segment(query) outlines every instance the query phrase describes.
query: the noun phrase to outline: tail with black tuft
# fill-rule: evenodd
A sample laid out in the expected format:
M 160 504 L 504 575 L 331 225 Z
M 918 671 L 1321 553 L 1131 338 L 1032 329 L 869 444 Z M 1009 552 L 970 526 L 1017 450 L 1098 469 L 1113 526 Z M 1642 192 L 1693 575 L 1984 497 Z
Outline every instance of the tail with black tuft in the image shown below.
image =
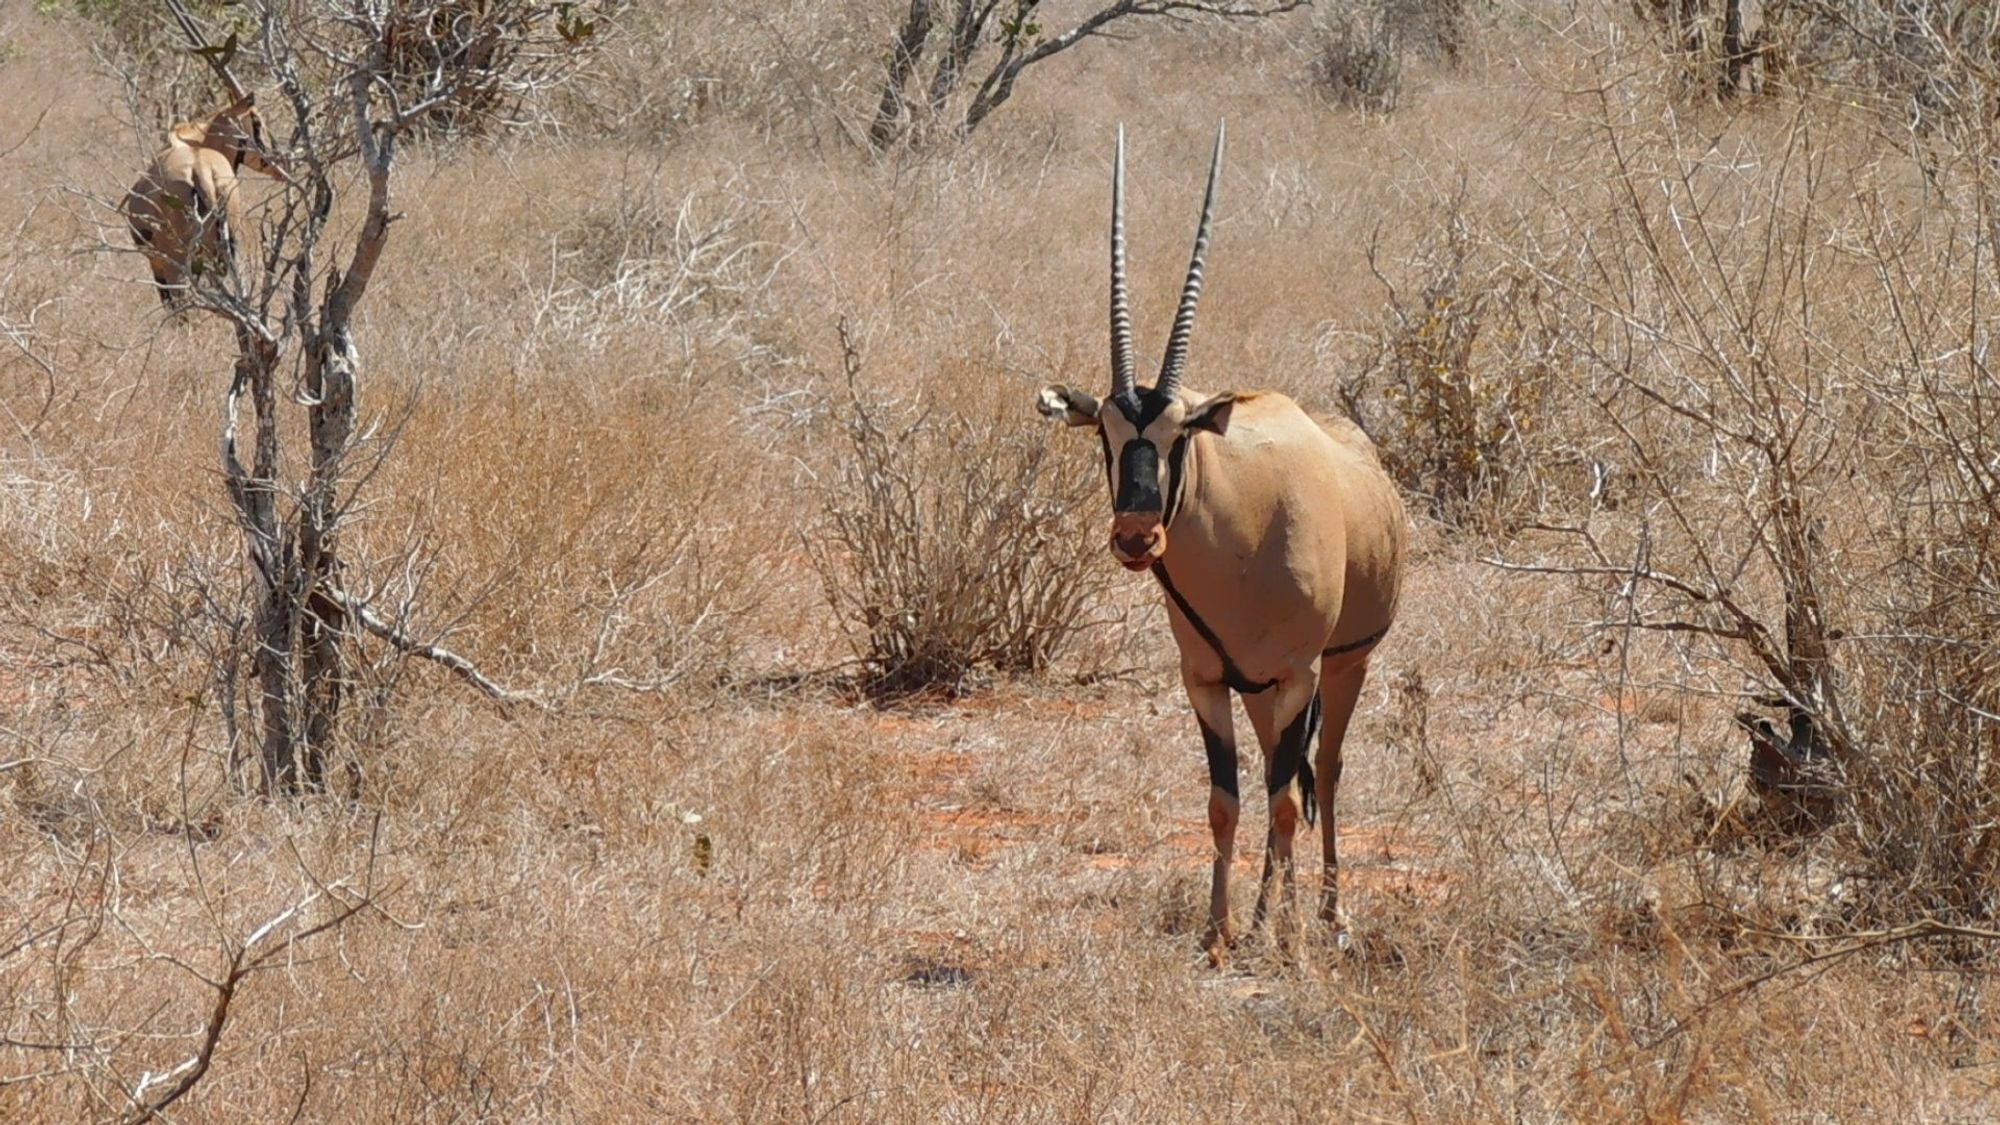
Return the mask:
M 1321 698 L 1316 691 L 1307 706 L 1307 727 L 1300 753 L 1298 780 L 1301 788 L 1301 806 L 1303 818 L 1309 827 L 1316 824 L 1318 814 L 1313 759 L 1318 744 L 1321 722 Z
M 1299 776 L 1302 812 L 1305 823 L 1310 827 L 1316 824 L 1317 816 L 1317 806 L 1314 776 L 1310 758 L 1302 761 Z

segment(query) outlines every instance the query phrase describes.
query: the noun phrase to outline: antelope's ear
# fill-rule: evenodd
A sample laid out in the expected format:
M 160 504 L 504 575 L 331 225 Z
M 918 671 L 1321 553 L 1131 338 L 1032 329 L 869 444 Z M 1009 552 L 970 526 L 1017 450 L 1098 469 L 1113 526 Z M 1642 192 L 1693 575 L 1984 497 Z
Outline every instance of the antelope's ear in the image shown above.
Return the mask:
M 243 97 L 224 109 L 219 116 L 240 116 L 255 109 L 255 93 L 246 93 Z
M 1065 421 L 1070 426 L 1096 425 L 1100 403 L 1095 397 L 1062 385 L 1051 384 L 1042 388 L 1038 395 L 1037 408 L 1044 416 Z
M 1204 401 L 1191 409 L 1184 418 L 1184 428 L 1204 430 L 1218 434 L 1226 433 L 1237 396 L 1235 392 L 1223 392 Z

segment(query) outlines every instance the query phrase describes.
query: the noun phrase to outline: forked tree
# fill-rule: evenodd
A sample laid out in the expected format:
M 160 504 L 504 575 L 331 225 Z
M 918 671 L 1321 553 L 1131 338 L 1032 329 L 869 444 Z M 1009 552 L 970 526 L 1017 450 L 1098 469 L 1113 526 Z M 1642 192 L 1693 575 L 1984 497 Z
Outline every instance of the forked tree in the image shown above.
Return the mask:
M 273 89 L 259 102 L 271 130 L 267 142 L 290 174 L 283 188 L 254 211 L 261 236 L 254 256 L 237 253 L 225 268 L 192 271 L 179 305 L 218 316 L 233 329 L 234 362 L 224 401 L 220 454 L 226 489 L 248 553 L 247 590 L 241 621 L 252 682 L 239 691 L 233 664 L 222 671 L 224 722 L 233 747 L 254 740 L 264 790 L 289 794 L 322 787 L 348 689 L 353 641 L 371 633 L 405 653 L 438 661 L 490 696 L 512 697 L 454 652 L 416 640 L 351 586 L 341 555 L 342 531 L 355 507 L 361 475 L 386 446 L 365 450 L 358 427 L 363 371 L 353 324 L 396 229 L 390 181 L 401 142 L 418 129 L 504 111 L 537 87 L 562 79 L 593 27 L 574 5 L 515 0 L 253 0 L 226 10 L 234 28 L 205 27 L 179 0 L 167 0 L 180 32 L 237 95 L 265 83 Z M 330 224 L 347 169 L 357 165 L 367 194 L 360 225 L 350 244 Z
M 914 127 L 919 134 L 967 136 L 1011 96 L 1023 72 L 1091 39 L 1112 37 L 1127 21 L 1188 19 L 1261 20 L 1306 6 L 1311 0 L 1108 0 L 1071 25 L 1057 30 L 1045 24 L 1042 0 L 910 0 L 890 50 L 877 107 L 868 135 L 873 149 L 884 152 L 909 137 Z

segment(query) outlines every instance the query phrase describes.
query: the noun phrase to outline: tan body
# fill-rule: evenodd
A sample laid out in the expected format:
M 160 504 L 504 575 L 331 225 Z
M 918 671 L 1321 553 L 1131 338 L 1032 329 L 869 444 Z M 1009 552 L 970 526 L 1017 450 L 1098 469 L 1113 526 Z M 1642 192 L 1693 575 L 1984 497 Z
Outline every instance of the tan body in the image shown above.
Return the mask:
M 1379 633 L 1394 620 L 1404 540 L 1403 505 L 1364 434 L 1345 420 L 1312 418 L 1289 398 L 1275 393 L 1236 394 L 1227 434 L 1199 433 L 1192 438 L 1186 462 L 1186 497 L 1162 556 L 1179 590 L 1204 617 L 1247 678 L 1261 682 L 1309 673 L 1325 650 Z M 1221 661 L 1189 626 L 1169 599 L 1176 634 L 1188 672 L 1204 682 L 1222 683 Z M 1191 406 L 1209 396 L 1182 390 L 1182 401 Z
M 1350 421 L 1313 418 L 1282 394 L 1236 394 L 1225 434 L 1197 433 L 1188 448 L 1184 500 L 1159 561 L 1183 601 L 1198 615 L 1220 646 L 1200 634 L 1172 596 L 1166 599 L 1186 690 L 1202 724 L 1234 751 L 1230 675 L 1270 688 L 1242 694 L 1271 778 L 1284 753 L 1283 738 L 1317 692 L 1321 714 L 1309 783 L 1321 822 L 1323 861 L 1321 915 L 1339 926 L 1336 806 L 1345 737 L 1374 649 L 1395 619 L 1407 530 L 1403 504 L 1366 437 Z M 1210 954 L 1219 963 L 1230 935 L 1228 897 L 1241 799 L 1212 784 L 1209 817 L 1216 850 L 1211 899 Z M 1309 776 L 1303 769 L 1269 796 L 1271 825 L 1258 918 L 1267 910 L 1274 870 L 1282 875 L 1288 895 L 1294 879 L 1293 842 L 1307 795 L 1297 788 Z M 1190 407 L 1206 397 L 1182 391 Z
M 158 153 L 127 195 L 124 206 L 134 243 L 146 255 L 161 301 L 166 304 L 187 293 L 197 277 L 233 269 L 237 233 L 243 226 L 237 187 L 237 168 L 243 164 L 282 180 L 283 172 L 265 155 L 253 102 L 245 98 L 205 123 L 179 123 L 170 130 L 167 147 Z
M 1137 384 L 1124 259 L 1122 128 L 1114 164 L 1111 251 L 1111 394 L 1103 399 L 1059 384 L 1043 388 L 1036 404 L 1043 414 L 1098 431 L 1114 507 L 1108 546 L 1127 570 L 1149 572 L 1162 588 L 1181 660 L 1183 683 L 1197 717 L 1211 776 L 1209 817 L 1215 848 L 1208 951 L 1218 965 L 1231 939 L 1228 892 L 1241 805 L 1231 691 L 1241 695 L 1265 758 L 1271 830 L 1255 918 L 1261 921 L 1276 892 L 1294 888 L 1293 843 L 1299 821 L 1320 809 L 1324 862 L 1320 914 L 1339 930 L 1336 800 L 1345 738 L 1374 649 L 1396 618 L 1406 538 L 1404 506 L 1365 435 L 1346 419 L 1313 417 L 1285 395 L 1269 392 L 1196 393 L 1181 387 L 1221 171 L 1222 133 L 1218 136 L 1194 252 L 1159 377 L 1150 388 Z

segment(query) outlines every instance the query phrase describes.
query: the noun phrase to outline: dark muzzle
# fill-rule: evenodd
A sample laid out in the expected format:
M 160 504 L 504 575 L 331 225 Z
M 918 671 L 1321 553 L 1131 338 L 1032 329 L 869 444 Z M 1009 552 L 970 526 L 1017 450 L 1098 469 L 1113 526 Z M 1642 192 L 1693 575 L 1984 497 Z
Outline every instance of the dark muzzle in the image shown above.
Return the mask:
M 1157 447 L 1141 437 L 1126 443 L 1120 452 L 1111 546 L 1113 553 L 1126 568 L 1136 571 L 1146 569 L 1164 553 L 1165 531 L 1159 480 L 1159 458 Z
M 1166 542 L 1166 530 L 1157 512 L 1144 513 L 1119 513 L 1114 517 L 1111 539 L 1111 549 L 1122 565 L 1133 571 L 1146 569 L 1164 553 Z

